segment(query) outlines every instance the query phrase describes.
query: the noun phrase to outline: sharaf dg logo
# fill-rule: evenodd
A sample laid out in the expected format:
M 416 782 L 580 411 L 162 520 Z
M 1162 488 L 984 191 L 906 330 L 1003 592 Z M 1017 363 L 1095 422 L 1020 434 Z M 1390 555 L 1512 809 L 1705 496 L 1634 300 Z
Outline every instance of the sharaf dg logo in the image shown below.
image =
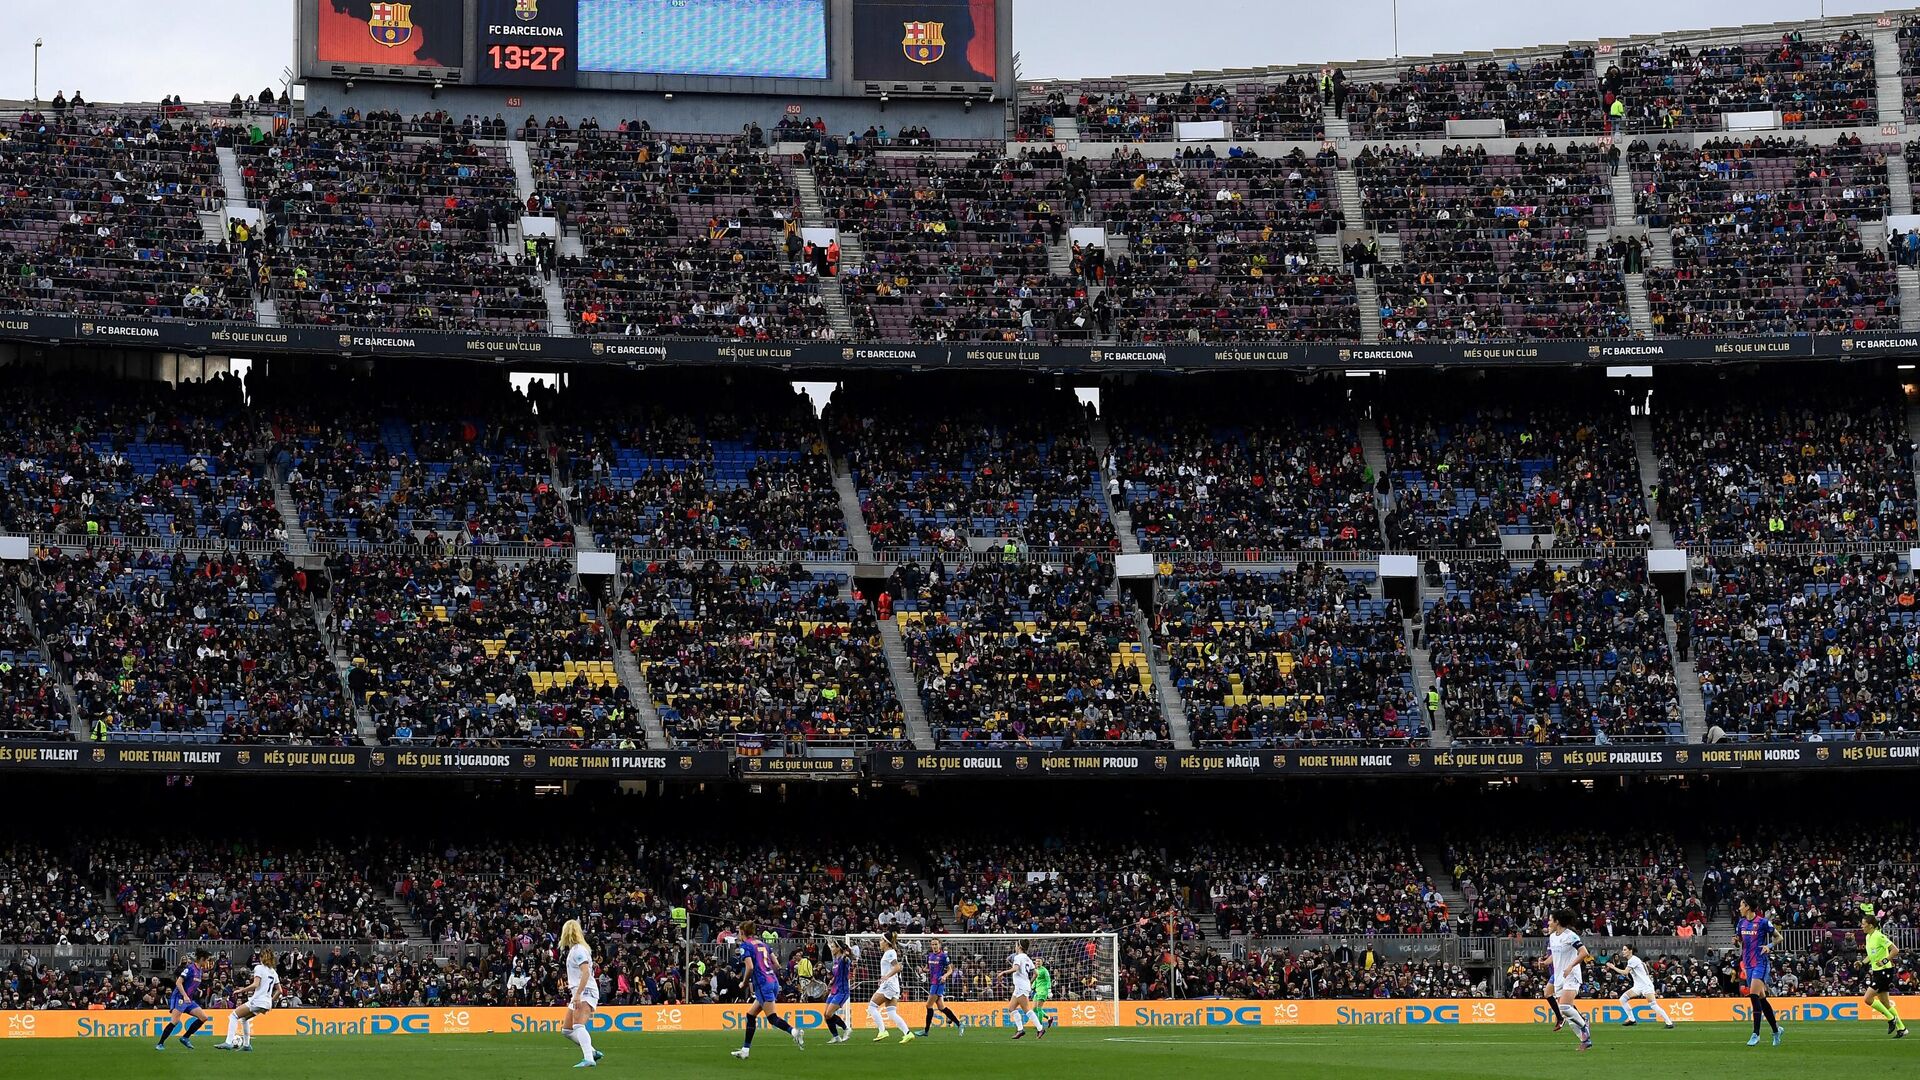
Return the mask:
M 360 1035 L 431 1034 L 430 1013 L 374 1013 L 357 1019 L 344 1021 L 330 1021 L 308 1016 L 299 1016 L 296 1021 L 296 1034 L 329 1036 Z

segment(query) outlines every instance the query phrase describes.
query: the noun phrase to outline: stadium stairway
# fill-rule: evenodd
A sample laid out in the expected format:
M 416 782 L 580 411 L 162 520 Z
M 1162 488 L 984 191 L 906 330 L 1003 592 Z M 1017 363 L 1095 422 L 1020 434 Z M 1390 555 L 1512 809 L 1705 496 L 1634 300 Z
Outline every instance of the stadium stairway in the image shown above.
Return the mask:
M 897 698 L 901 703 L 908 735 L 916 750 L 935 750 L 936 745 L 917 686 L 909 656 L 897 622 L 891 618 L 877 623 L 885 654 L 890 678 Z
M 829 447 L 828 455 L 838 501 L 844 520 L 848 539 L 857 558 L 866 562 L 873 562 L 876 558 L 872 544 L 872 539 L 847 458 L 833 448 L 823 424 L 820 434 Z
M 1365 210 L 1357 175 L 1343 156 L 1341 165 L 1335 175 L 1340 212 L 1348 230 L 1365 228 Z
M 79 712 L 75 695 L 70 682 L 49 648 L 42 630 L 33 617 L 32 609 L 24 594 L 15 589 L 9 595 L 23 624 L 31 628 L 41 656 L 47 658 L 47 662 L 66 705 L 70 734 L 77 739 L 84 739 L 88 736 L 86 726 Z
M 1690 743 L 1705 743 L 1707 724 L 1703 693 L 1695 662 L 1679 660 L 1676 629 L 1671 614 L 1663 618 L 1663 626 L 1673 663 L 1683 725 L 1683 738 Z
M 394 925 L 407 940 L 427 942 L 429 938 L 424 926 L 418 922 L 409 906 L 388 890 L 382 889 L 380 898 L 383 905 L 392 918 Z
M 1113 503 L 1107 484 L 1113 473 L 1111 458 L 1111 439 L 1105 419 L 1097 414 L 1089 414 L 1088 422 L 1089 442 L 1099 463 L 1099 477 L 1096 484 L 1124 554 L 1138 554 L 1141 550 L 1133 525 L 1130 512 L 1121 510 Z
M 1441 849 L 1431 842 L 1422 842 L 1417 848 L 1423 872 L 1447 905 L 1450 916 L 1456 920 L 1469 911 L 1466 897 L 1455 882 L 1451 867 L 1447 864 Z
M 1365 462 L 1373 476 L 1377 477 L 1389 472 L 1388 462 L 1384 449 L 1383 437 L 1376 421 L 1370 413 L 1361 417 L 1358 424 L 1358 433 Z M 1385 509 L 1376 496 L 1376 515 L 1381 537 L 1385 539 L 1387 528 Z M 1375 321 L 1377 327 L 1377 304 Z
M 1356 277 L 1355 282 L 1356 296 L 1359 309 L 1362 342 L 1366 344 L 1377 344 L 1382 340 L 1383 325 L 1380 313 L 1380 298 L 1376 281 L 1370 277 Z
M 1896 31 L 1890 27 L 1872 30 L 1871 37 L 1874 49 L 1878 118 L 1882 124 L 1899 124 L 1905 120 L 1904 110 L 1901 57 Z
M 1670 549 L 1676 545 L 1671 529 L 1658 515 L 1657 502 L 1652 493 L 1660 483 L 1659 461 L 1655 449 L 1650 417 L 1642 413 L 1634 415 L 1631 420 L 1632 437 L 1635 448 L 1643 502 L 1651 527 L 1650 541 L 1655 548 Z
M 1911 184 L 1910 169 L 1904 153 L 1896 153 L 1888 156 L 1886 160 L 1889 191 L 1889 209 L 1893 215 L 1905 215 L 1913 212 L 1913 194 Z
M 1649 261 L 1653 266 L 1665 269 L 1673 269 L 1675 264 L 1671 230 L 1663 228 L 1648 230 L 1649 250 Z
M 1332 105 L 1323 101 L 1322 115 L 1325 141 L 1330 141 L 1342 146 L 1351 139 L 1351 128 L 1348 120 L 1334 109 Z
M 616 631 L 613 659 L 616 674 L 640 718 L 647 748 L 657 750 L 670 749 L 672 745 L 663 728 L 656 702 L 622 632 Z M 602 605 L 597 612 L 605 626 L 612 627 L 617 625 L 610 619 L 606 608 Z
M 1144 610 L 1135 609 L 1136 627 L 1164 718 L 1167 724 L 1170 738 L 1175 749 L 1182 750 L 1194 749 L 1195 745 L 1184 701 L 1172 677 L 1164 656 L 1152 634 L 1151 624 Z M 1117 587 L 1110 591 L 1110 596 L 1118 603 Z
M 1408 643 L 1409 662 L 1414 681 L 1416 707 L 1423 715 L 1426 695 L 1435 683 L 1435 674 L 1432 665 L 1430 652 L 1423 643 L 1420 647 L 1414 647 L 1414 623 L 1411 618 L 1403 619 L 1403 640 Z M 1443 711 L 1436 714 L 1429 736 L 1429 746 L 1436 748 L 1451 747 L 1451 738 L 1446 728 Z
M 810 228 L 827 228 L 832 226 L 819 195 L 817 175 L 803 160 L 792 169 L 793 182 L 800 199 L 802 226 Z M 849 341 L 857 336 L 850 307 L 847 303 L 839 278 L 822 282 L 819 289 L 829 324 L 836 338 Z M 843 270 L 847 265 L 847 239 L 842 237 L 841 248 Z
M 215 149 L 225 195 L 225 209 L 221 212 L 207 212 L 199 215 L 203 233 L 209 241 L 220 242 L 227 238 L 227 223 L 237 211 L 251 211 L 244 179 L 236 154 L 232 147 L 223 146 Z M 252 292 L 256 321 L 260 326 L 272 328 L 281 326 L 276 303 L 272 297 L 261 293 L 256 285 Z
M 541 282 L 546 307 L 549 334 L 556 337 L 574 337 L 562 286 L 556 276 Z M 524 207 L 527 200 L 537 190 L 527 142 L 521 139 L 508 139 L 506 146 L 515 177 L 516 192 L 519 203 Z M 556 255 L 581 257 L 585 251 L 577 236 L 569 237 L 564 229 L 556 240 Z M 509 235 L 517 242 L 516 250 L 502 253 L 519 256 L 524 254 L 524 240 L 516 220 Z
M 297 503 L 283 479 L 276 477 L 274 481 L 274 498 L 275 506 L 287 535 L 287 551 L 289 558 L 298 563 L 315 555 L 309 535 L 300 520 Z
M 1632 171 L 1623 160 L 1620 171 L 1611 177 L 1611 189 L 1613 216 L 1613 226 L 1618 227 L 1630 227 L 1639 221 L 1633 185 Z
M 1650 302 L 1645 286 L 1645 274 L 1631 273 L 1622 275 L 1631 322 L 1636 331 L 1644 335 L 1651 335 L 1653 331 Z

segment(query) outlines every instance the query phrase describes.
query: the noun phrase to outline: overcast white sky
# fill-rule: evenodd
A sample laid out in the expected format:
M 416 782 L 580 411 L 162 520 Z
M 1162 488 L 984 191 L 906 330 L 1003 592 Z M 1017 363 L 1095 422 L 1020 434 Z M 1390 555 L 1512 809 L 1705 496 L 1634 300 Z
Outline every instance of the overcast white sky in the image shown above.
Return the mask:
M 93 100 L 149 100 L 176 92 L 191 100 L 220 100 L 277 83 L 292 59 L 293 0 L 0 0 L 7 34 L 0 41 L 0 98 L 30 97 L 34 38 L 44 39 L 40 70 L 41 97 L 78 88 Z M 1027 78 L 1080 77 L 1390 57 L 1393 53 L 1393 0 L 1207 0 L 1171 4 L 1163 0 L 1017 0 L 1015 34 Z M 1399 0 L 1400 54 L 1410 55 L 1543 44 L 1581 39 L 1817 17 L 1820 0 L 1613 0 L 1600 4 L 1573 0 Z M 1829 15 L 1884 11 L 1889 3 L 1826 0 Z

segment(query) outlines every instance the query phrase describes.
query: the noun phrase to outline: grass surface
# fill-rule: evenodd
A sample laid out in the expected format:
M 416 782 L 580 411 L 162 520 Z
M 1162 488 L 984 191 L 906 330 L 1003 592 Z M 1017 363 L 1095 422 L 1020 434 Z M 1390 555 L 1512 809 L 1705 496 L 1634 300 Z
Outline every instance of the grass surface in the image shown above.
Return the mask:
M 593 1077 L 666 1077 L 675 1080 L 749 1076 L 816 1077 L 837 1080 L 974 1080 L 991 1076 L 1096 1077 L 1100 1080 L 1227 1077 L 1392 1078 L 1577 1078 L 1583 1080 L 1739 1077 L 1744 1080 L 1911 1075 L 1920 1054 L 1920 1035 L 1895 1043 L 1880 1023 L 1813 1023 L 1789 1028 L 1784 1046 L 1746 1048 L 1746 1026 L 1691 1023 L 1669 1031 L 1654 1025 L 1597 1029 L 1595 1050 L 1578 1054 L 1572 1037 L 1525 1025 L 1475 1028 L 1057 1029 L 1041 1042 L 1031 1035 L 1015 1044 L 1004 1031 L 981 1029 L 962 1037 L 937 1027 L 929 1039 L 873 1045 L 859 1032 L 849 1044 L 830 1046 L 817 1035 L 801 1053 L 783 1036 L 763 1031 L 748 1062 L 727 1056 L 740 1042 L 736 1034 L 603 1034 L 594 1041 L 607 1056 Z M 506 1080 L 567 1075 L 578 1056 L 573 1045 L 552 1034 L 455 1036 L 259 1037 L 251 1054 L 218 1052 L 204 1036 L 194 1051 L 156 1051 L 144 1040 L 0 1040 L 0 1077 L 173 1078 L 232 1077 L 242 1080 Z

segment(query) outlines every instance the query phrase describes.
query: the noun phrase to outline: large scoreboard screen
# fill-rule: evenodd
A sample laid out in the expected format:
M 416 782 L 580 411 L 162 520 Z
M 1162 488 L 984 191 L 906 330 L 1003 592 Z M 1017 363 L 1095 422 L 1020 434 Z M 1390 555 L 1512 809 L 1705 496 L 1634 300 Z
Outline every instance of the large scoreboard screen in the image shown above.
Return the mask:
M 297 0 L 302 9 L 303 72 L 313 78 L 422 80 L 463 85 L 611 90 L 846 95 L 931 91 L 975 94 L 1007 83 L 1011 0 L 409 0 Z
M 571 0 L 480 0 L 477 39 L 479 82 L 491 84 L 573 87 L 578 69 L 578 21 L 576 4 Z
M 479 83 L 514 85 L 573 85 L 579 72 L 637 75 L 674 75 L 801 79 L 828 78 L 827 0 L 481 0 L 477 63 Z

